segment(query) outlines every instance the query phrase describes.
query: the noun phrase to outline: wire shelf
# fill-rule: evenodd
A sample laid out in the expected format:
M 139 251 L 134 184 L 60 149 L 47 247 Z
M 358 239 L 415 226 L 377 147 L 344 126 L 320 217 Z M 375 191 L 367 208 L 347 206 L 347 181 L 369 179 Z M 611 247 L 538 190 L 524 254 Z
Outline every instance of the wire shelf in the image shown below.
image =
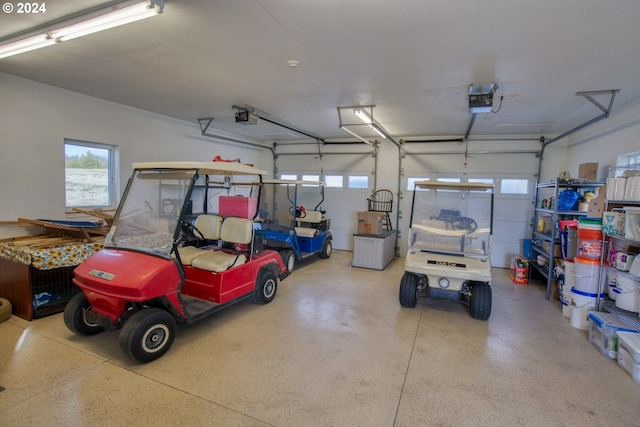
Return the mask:
M 608 312 L 612 314 L 639 333 L 640 331 L 640 319 L 639 314 L 618 308 L 613 301 L 607 300 L 602 302 L 602 311 Z

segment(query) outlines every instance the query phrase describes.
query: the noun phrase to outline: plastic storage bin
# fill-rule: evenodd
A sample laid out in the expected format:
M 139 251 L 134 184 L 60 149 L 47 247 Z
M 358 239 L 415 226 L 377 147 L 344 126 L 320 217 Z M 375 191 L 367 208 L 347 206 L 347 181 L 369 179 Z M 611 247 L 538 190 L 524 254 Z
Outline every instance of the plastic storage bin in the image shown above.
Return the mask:
M 249 219 L 253 218 L 256 213 L 257 202 L 257 198 L 253 197 L 233 196 L 219 196 L 219 214 L 226 217 L 229 216 L 234 217 L 249 218 Z
M 612 314 L 603 312 L 589 312 L 589 340 L 595 347 L 599 349 L 602 355 L 610 359 L 617 359 L 618 350 L 619 346 L 617 334 L 618 331 L 627 331 L 632 332 L 632 329 Z
M 624 238 L 631 240 L 640 241 L 640 207 L 627 207 L 629 206 L 623 208 L 625 212 L 625 222 L 624 227 L 625 233 Z
M 630 374 L 636 383 L 640 384 L 640 333 L 620 331 L 617 332 L 618 340 L 618 353 L 617 364 Z
M 577 256 L 593 259 L 599 261 L 602 247 L 602 233 L 601 229 L 602 225 L 601 223 L 593 220 L 584 220 L 580 219 L 577 231 Z

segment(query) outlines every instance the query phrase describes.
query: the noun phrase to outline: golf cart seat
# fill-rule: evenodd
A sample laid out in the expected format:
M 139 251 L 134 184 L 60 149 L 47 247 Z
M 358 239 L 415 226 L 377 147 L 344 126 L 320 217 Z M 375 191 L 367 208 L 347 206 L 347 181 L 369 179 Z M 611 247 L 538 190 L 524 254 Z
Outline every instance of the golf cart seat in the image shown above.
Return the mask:
M 203 250 L 204 254 L 196 257 L 192 262 L 193 267 L 215 272 L 221 272 L 238 265 L 244 264 L 247 260 L 248 251 L 237 250 L 232 252 L 220 250 Z M 250 244 L 253 238 L 253 220 L 244 218 L 228 217 L 222 223 L 220 238 L 223 243 L 229 243 L 236 247 L 240 245 L 246 246 Z
M 301 237 L 308 237 L 310 238 L 315 237 L 319 230 L 318 231 L 317 225 L 321 223 L 323 219 L 321 211 L 306 211 L 306 215 L 302 218 L 298 218 L 297 224 L 300 224 L 295 227 L 296 234 Z
M 201 232 L 206 240 L 215 241 L 219 240 L 220 236 L 223 219 L 221 216 L 208 214 L 203 214 L 198 216 L 195 223 L 195 227 Z M 194 246 L 185 246 L 178 249 L 179 254 L 183 265 L 191 265 L 194 259 L 208 252 L 207 250 L 201 249 Z

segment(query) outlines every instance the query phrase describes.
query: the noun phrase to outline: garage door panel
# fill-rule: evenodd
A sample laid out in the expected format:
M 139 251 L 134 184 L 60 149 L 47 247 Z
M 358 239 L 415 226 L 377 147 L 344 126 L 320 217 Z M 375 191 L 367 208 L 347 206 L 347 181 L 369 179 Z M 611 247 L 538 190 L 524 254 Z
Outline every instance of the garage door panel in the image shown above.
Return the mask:
M 516 220 L 521 221 L 529 216 L 531 212 L 531 203 L 530 199 L 512 198 L 508 199 L 502 198 L 495 198 L 494 203 L 494 220 L 501 220 L 512 221 Z
M 514 241 L 514 236 L 525 236 L 524 238 L 531 238 L 531 230 L 528 224 L 523 223 L 520 221 L 494 221 L 494 226 L 492 240 L 493 243 L 506 243 Z

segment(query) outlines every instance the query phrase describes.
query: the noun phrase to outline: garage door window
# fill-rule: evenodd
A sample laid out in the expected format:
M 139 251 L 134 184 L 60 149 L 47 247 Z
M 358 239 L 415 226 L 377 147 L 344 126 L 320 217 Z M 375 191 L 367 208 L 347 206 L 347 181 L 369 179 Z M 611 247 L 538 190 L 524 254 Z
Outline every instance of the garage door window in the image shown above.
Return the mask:
M 341 175 L 325 175 L 324 180 L 327 188 L 342 188 L 343 186 L 343 176 Z
M 348 188 L 355 189 L 368 189 L 369 187 L 369 177 L 365 175 L 364 176 L 360 175 L 350 175 L 348 178 Z
M 524 195 L 529 193 L 529 179 L 502 179 L 500 185 L 500 193 L 505 194 L 519 194 Z

